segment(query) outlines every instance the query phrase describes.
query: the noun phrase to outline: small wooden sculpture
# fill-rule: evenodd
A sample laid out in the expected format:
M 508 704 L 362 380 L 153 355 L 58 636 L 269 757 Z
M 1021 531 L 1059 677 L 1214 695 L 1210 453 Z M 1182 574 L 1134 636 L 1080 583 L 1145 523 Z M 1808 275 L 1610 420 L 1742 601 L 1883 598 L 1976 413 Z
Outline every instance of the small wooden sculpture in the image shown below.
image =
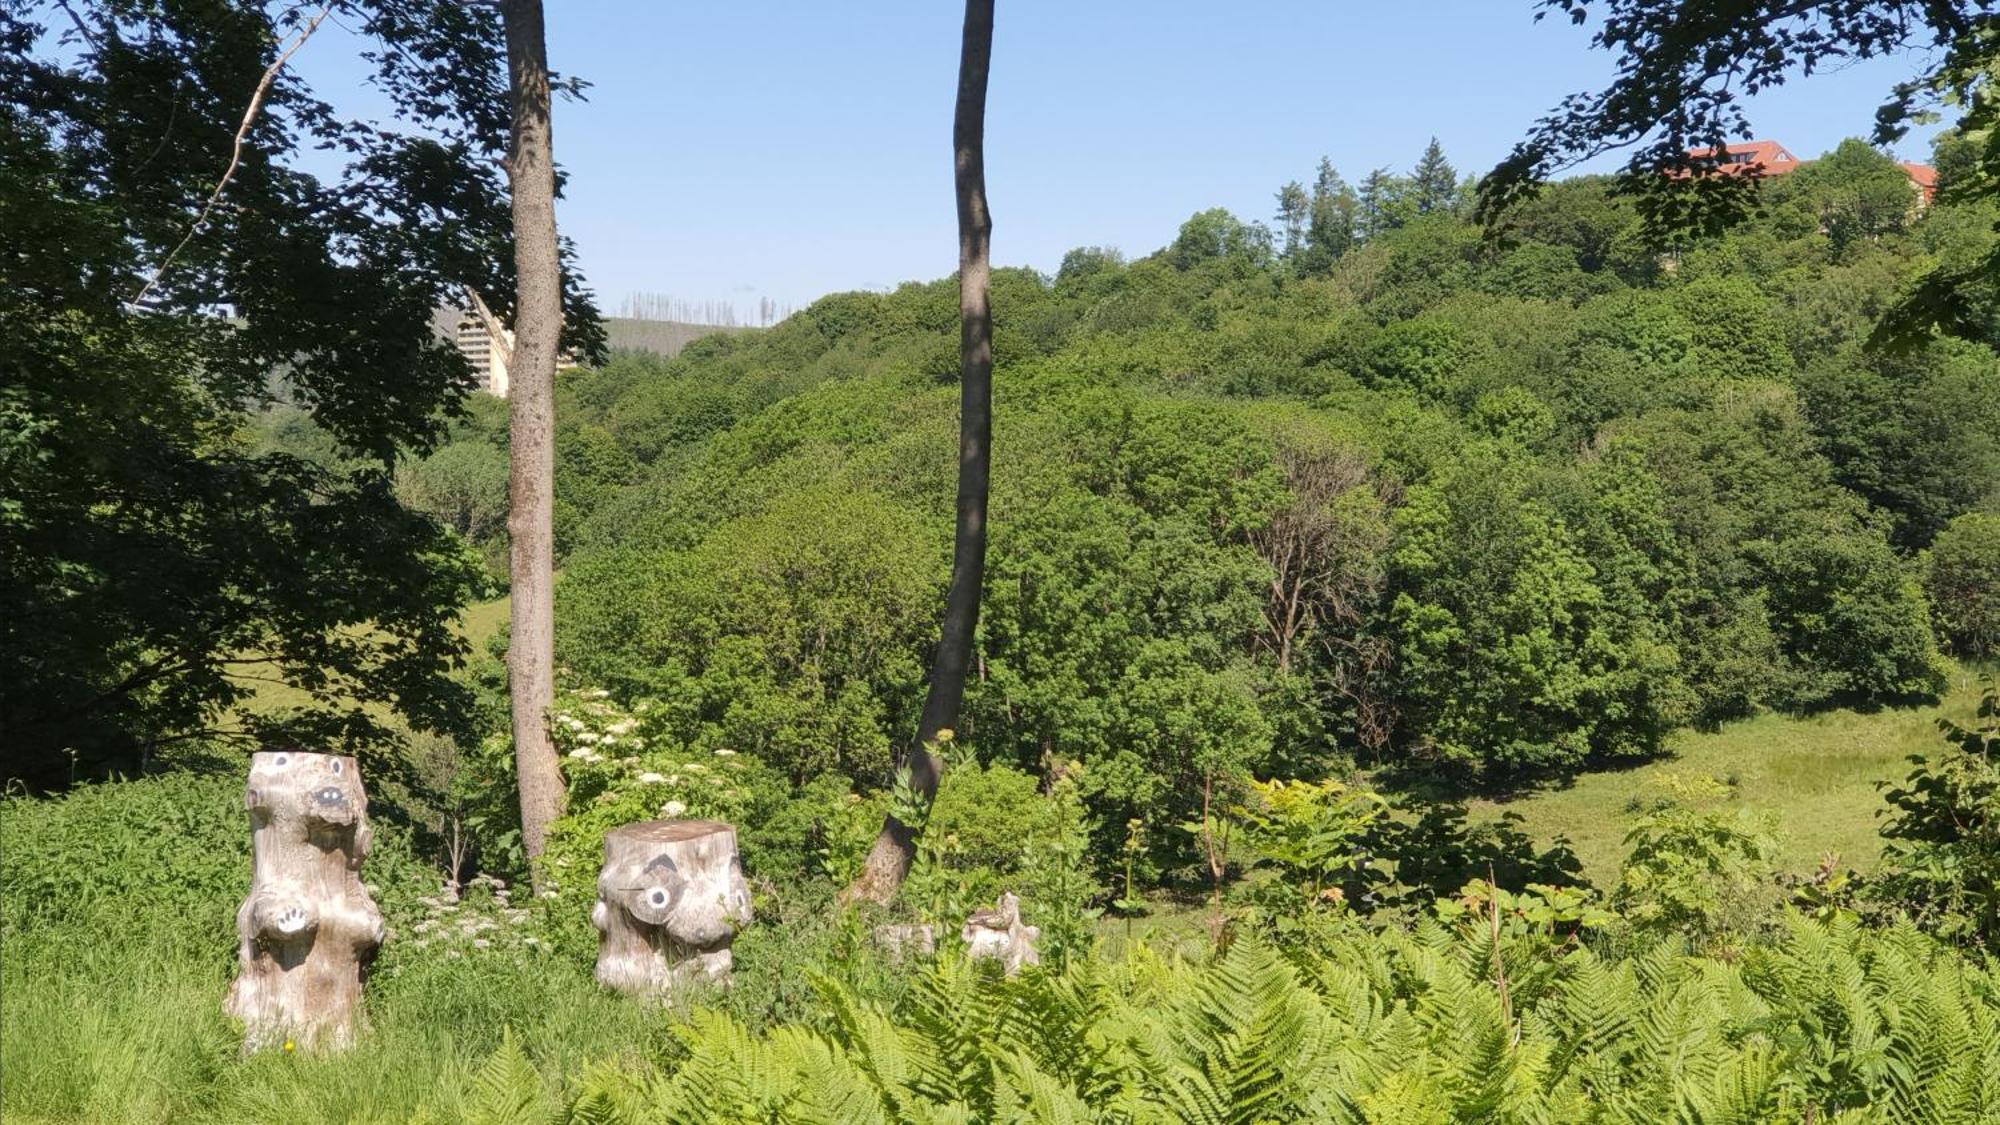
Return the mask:
M 731 944 L 738 930 L 752 918 L 749 890 L 741 870 L 734 827 L 721 822 L 660 820 L 622 826 L 606 834 L 605 859 L 591 920 L 602 934 L 595 978 L 607 987 L 638 995 L 661 995 L 688 981 L 727 979 L 732 967 Z
M 253 835 L 253 874 L 250 894 L 238 912 L 239 970 L 225 1001 L 225 1010 L 245 1024 L 245 1052 L 286 1043 L 305 1049 L 340 1049 L 351 1045 L 361 1020 L 362 985 L 366 969 L 385 937 L 382 917 L 357 874 L 373 837 L 366 816 L 367 797 L 354 758 L 287 750 L 254 754 L 245 798 Z
M 1018 897 L 1011 891 L 1001 896 L 995 909 L 978 911 L 971 915 L 961 931 L 970 958 L 994 958 L 1000 960 L 1008 977 L 1017 974 L 1024 965 L 1039 964 L 1039 955 L 1033 944 L 1039 937 L 1039 928 L 1021 923 Z

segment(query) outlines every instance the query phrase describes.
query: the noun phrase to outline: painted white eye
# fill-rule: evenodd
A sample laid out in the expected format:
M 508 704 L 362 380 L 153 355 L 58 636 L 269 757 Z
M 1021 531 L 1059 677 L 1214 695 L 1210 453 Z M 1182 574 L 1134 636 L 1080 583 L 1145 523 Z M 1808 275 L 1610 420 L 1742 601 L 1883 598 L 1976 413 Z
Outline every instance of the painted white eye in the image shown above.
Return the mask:
M 344 762 L 339 759 L 335 759 L 332 763 L 331 769 L 334 774 L 338 775 L 344 773 Z

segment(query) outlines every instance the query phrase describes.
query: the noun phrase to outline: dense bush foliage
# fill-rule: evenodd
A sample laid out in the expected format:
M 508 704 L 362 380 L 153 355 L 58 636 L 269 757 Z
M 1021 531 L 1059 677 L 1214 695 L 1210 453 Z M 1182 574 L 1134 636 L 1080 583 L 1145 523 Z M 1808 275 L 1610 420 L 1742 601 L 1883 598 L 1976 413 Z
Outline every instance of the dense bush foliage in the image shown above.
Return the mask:
M 1913 757 L 1914 767 L 1900 786 L 1888 788 L 1890 814 L 1881 831 L 1889 843 L 1885 851 L 1886 869 L 1877 896 L 1924 919 L 1934 931 L 1959 941 L 1991 947 L 2000 936 L 2000 760 L 2000 685 L 1990 684 L 1970 725 L 1940 720 L 1946 745 L 1942 751 Z

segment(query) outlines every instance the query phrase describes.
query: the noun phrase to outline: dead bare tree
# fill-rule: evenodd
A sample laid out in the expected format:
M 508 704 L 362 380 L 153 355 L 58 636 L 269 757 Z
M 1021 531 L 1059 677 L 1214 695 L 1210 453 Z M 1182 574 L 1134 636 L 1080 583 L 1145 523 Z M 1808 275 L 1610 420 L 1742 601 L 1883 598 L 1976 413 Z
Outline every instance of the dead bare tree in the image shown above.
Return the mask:
M 1276 459 L 1293 498 L 1267 525 L 1249 534 L 1250 543 L 1272 570 L 1264 613 L 1265 629 L 1256 639 L 1256 648 L 1271 654 L 1280 673 L 1290 672 L 1302 644 L 1316 644 L 1326 653 L 1327 688 L 1352 706 L 1358 739 L 1372 752 L 1385 747 L 1393 728 L 1393 711 L 1382 683 L 1393 652 L 1387 640 L 1365 629 L 1387 582 L 1382 557 L 1387 544 L 1386 496 L 1382 494 L 1365 459 L 1352 451 L 1281 441 Z
M 553 386 L 562 324 L 561 267 L 554 208 L 550 86 L 546 54 L 543 7 L 540 0 L 507 0 L 502 4 L 509 60 L 512 131 L 507 167 L 511 190 L 517 283 L 513 345 L 510 367 L 510 513 L 511 631 L 507 664 L 524 849 L 532 864 L 544 849 L 549 824 L 562 812 L 565 797 L 557 752 L 547 726 L 553 699 L 553 487 L 554 453 Z
M 986 198 L 983 152 L 983 131 L 992 42 L 994 0 L 966 0 L 953 135 L 954 143 L 961 310 L 961 419 L 953 568 L 927 695 L 916 739 L 898 764 L 916 798 L 926 804 L 935 797 L 943 765 L 935 751 L 941 733 L 955 726 L 971 661 L 983 581 L 990 460 L 992 355 L 992 322 L 989 298 L 991 220 Z M 892 813 L 886 819 L 857 879 L 843 893 L 844 901 L 888 902 L 908 874 L 920 825 L 907 824 Z

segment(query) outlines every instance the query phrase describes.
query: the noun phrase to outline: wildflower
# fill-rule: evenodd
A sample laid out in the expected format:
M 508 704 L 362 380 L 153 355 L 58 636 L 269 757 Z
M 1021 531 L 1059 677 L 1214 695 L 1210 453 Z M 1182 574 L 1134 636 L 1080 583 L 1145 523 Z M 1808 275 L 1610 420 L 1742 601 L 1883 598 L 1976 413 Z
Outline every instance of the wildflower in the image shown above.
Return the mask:
M 289 1038 L 284 1041 L 283 1050 L 288 1053 L 295 1052 L 296 1048 L 296 1042 Z
M 726 748 L 719 748 L 713 752 L 716 756 L 727 757 L 733 756 L 737 753 L 735 750 Z
M 629 733 L 637 727 L 637 719 L 627 717 L 606 727 L 608 732 L 615 735 L 624 735 Z
M 489 940 L 483 939 L 475 939 L 472 944 L 476 949 L 489 949 L 491 944 Z
M 584 759 L 592 753 L 586 748 L 579 747 L 568 752 L 568 757 L 574 759 Z
M 592 744 L 599 742 L 601 736 L 594 732 L 585 731 L 577 735 L 579 741 Z
M 652 785 L 655 784 L 663 784 L 667 781 L 663 775 L 656 772 L 648 771 L 639 775 L 637 781 L 642 784 Z
M 679 800 L 671 800 L 661 805 L 661 811 L 663 815 L 670 818 L 679 816 L 686 812 L 687 806 Z

